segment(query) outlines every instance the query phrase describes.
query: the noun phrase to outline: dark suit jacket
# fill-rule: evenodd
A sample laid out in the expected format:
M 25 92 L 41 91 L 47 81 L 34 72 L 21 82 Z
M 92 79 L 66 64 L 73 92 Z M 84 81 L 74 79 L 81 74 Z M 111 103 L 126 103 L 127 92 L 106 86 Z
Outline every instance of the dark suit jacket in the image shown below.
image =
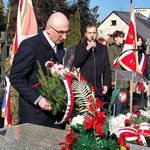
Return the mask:
M 38 69 L 37 60 L 39 61 L 45 74 L 46 74 L 46 71 L 45 62 L 50 60 L 54 62 L 62 63 L 62 62 L 65 52 L 63 48 L 63 44 L 59 44 L 58 47 L 58 57 L 57 57 L 52 48 L 41 31 L 39 31 L 39 33 L 35 36 L 25 40 L 20 44 L 17 54 L 15 55 L 9 78 L 12 85 L 18 91 L 20 95 L 19 100 L 19 114 L 21 123 L 32 123 L 47 126 L 56 127 L 54 124 L 56 117 L 51 115 L 50 111 L 43 111 L 39 106 L 34 104 L 36 100 L 40 95 L 37 88 L 33 88 L 32 86 L 39 82 L 37 77 L 38 73 Z
M 84 76 L 87 80 L 89 82 L 94 86 L 96 87 L 98 92 L 96 92 L 96 96 L 101 96 L 102 88 L 102 82 L 101 78 L 103 73 L 103 85 L 110 87 L 111 72 L 109 58 L 108 59 L 107 47 L 101 44 L 96 41 L 96 47 L 94 50 L 94 54 L 93 56 L 92 50 L 88 51 L 87 52 L 86 48 L 88 44 L 86 38 L 85 40 L 76 46 L 76 48 L 74 62 L 75 67 L 79 68 L 80 66 L 80 71 L 82 76 Z M 95 58 L 94 56 L 95 54 Z

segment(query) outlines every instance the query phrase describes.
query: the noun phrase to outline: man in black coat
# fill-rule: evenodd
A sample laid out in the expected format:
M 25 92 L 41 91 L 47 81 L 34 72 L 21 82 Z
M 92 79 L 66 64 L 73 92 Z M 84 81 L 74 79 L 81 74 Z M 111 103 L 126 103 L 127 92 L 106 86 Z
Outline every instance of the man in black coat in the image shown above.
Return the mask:
M 57 118 L 51 114 L 51 105 L 47 100 L 46 98 L 41 96 L 38 91 L 37 87 L 33 87 L 39 82 L 37 77 L 38 73 L 38 68 L 37 61 L 39 61 L 45 74 L 46 74 L 46 70 L 45 63 L 48 61 L 52 61 L 55 63 L 62 63 L 65 52 L 63 48 L 63 40 L 66 39 L 69 29 L 69 24 L 68 20 L 65 15 L 59 12 L 54 12 L 50 17 L 47 22 L 45 30 L 41 31 L 35 36 L 23 41 L 22 42 L 19 47 L 17 54 L 15 55 L 9 78 L 12 85 L 19 93 L 20 94 L 19 99 L 19 111 L 20 123 L 31 123 L 46 126 L 57 128 L 64 128 L 64 125 L 60 126 L 54 124 Z M 57 47 L 57 50 L 54 50 L 54 47 Z
M 76 47 L 75 55 L 74 60 L 74 65 L 76 68 L 80 68 L 80 70 L 81 76 L 85 77 L 87 81 L 91 83 L 95 88 L 96 90 L 96 94 L 95 96 L 101 98 L 99 99 L 103 100 L 103 94 L 106 94 L 110 85 L 111 73 L 110 64 L 107 51 L 107 47 L 106 46 L 99 43 L 96 39 L 97 34 L 97 30 L 95 26 L 93 25 L 88 25 L 86 28 L 85 35 L 85 39 L 84 37 Z

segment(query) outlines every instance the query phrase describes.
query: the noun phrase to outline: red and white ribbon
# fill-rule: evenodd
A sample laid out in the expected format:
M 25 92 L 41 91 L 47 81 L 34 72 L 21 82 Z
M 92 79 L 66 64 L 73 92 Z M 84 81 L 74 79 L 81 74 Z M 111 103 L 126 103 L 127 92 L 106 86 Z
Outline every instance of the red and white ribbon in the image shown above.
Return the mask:
M 150 137 L 150 124 L 146 123 L 143 123 L 139 125 L 138 128 L 132 127 L 123 127 L 119 128 L 119 138 L 123 137 L 128 141 L 133 141 L 137 140 L 139 144 L 140 145 L 147 146 L 147 141 L 146 143 L 145 137 Z
M 65 113 L 61 121 L 59 122 L 54 123 L 56 124 L 62 124 L 66 122 L 68 120 L 72 113 L 74 105 L 74 95 L 72 85 L 72 78 L 74 77 L 73 74 L 69 73 L 68 72 L 65 76 L 65 80 L 63 80 L 64 84 L 66 88 L 68 97 L 67 106 Z

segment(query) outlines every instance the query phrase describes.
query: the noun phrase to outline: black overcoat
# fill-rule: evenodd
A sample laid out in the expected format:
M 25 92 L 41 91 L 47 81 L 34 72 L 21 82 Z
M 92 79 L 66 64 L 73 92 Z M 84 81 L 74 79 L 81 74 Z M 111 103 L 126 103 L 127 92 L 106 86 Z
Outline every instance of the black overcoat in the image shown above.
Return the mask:
M 91 83 L 92 85 L 96 87 L 97 90 L 96 95 L 97 96 L 101 96 L 102 92 L 102 86 L 105 85 L 109 87 L 110 87 L 111 72 L 109 59 L 108 56 L 107 47 L 101 44 L 96 41 L 96 46 L 94 50 L 94 52 L 92 52 L 92 49 L 89 51 L 86 50 L 87 45 L 88 45 L 86 40 L 84 40 L 84 41 L 77 45 L 76 48 L 74 60 L 74 65 L 76 68 L 80 68 L 81 76 L 85 77 L 87 81 Z
M 39 106 L 34 103 L 36 100 L 40 95 L 37 87 L 33 88 L 33 85 L 37 84 L 39 82 L 37 77 L 38 73 L 38 69 L 37 60 L 39 61 L 45 74 L 46 74 L 46 69 L 45 64 L 47 61 L 51 61 L 55 62 L 62 63 L 65 52 L 63 48 L 63 44 L 62 43 L 58 45 L 58 55 L 55 54 L 53 49 L 48 42 L 44 35 L 42 31 L 38 31 L 40 32 L 35 36 L 25 40 L 21 42 L 17 54 L 15 55 L 9 78 L 12 86 L 18 91 L 20 95 L 19 98 L 19 114 L 21 123 L 31 123 L 36 124 L 53 127 L 58 127 L 54 124 L 56 120 L 56 116 L 52 116 L 50 111 L 43 111 Z

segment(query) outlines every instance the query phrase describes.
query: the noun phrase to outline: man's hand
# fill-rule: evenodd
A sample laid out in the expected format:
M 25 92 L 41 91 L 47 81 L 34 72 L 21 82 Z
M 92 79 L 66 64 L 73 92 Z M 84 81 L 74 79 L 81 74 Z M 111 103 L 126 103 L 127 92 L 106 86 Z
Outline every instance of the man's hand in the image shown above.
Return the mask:
M 86 48 L 88 51 L 93 47 L 96 47 L 96 45 L 95 41 L 92 40 L 92 42 L 91 40 Z
M 47 110 L 50 111 L 51 109 L 51 105 L 47 100 L 47 99 L 43 97 L 38 103 L 38 104 L 43 110 Z
M 102 94 L 106 94 L 108 90 L 108 87 L 107 86 L 103 86 L 103 89 Z

